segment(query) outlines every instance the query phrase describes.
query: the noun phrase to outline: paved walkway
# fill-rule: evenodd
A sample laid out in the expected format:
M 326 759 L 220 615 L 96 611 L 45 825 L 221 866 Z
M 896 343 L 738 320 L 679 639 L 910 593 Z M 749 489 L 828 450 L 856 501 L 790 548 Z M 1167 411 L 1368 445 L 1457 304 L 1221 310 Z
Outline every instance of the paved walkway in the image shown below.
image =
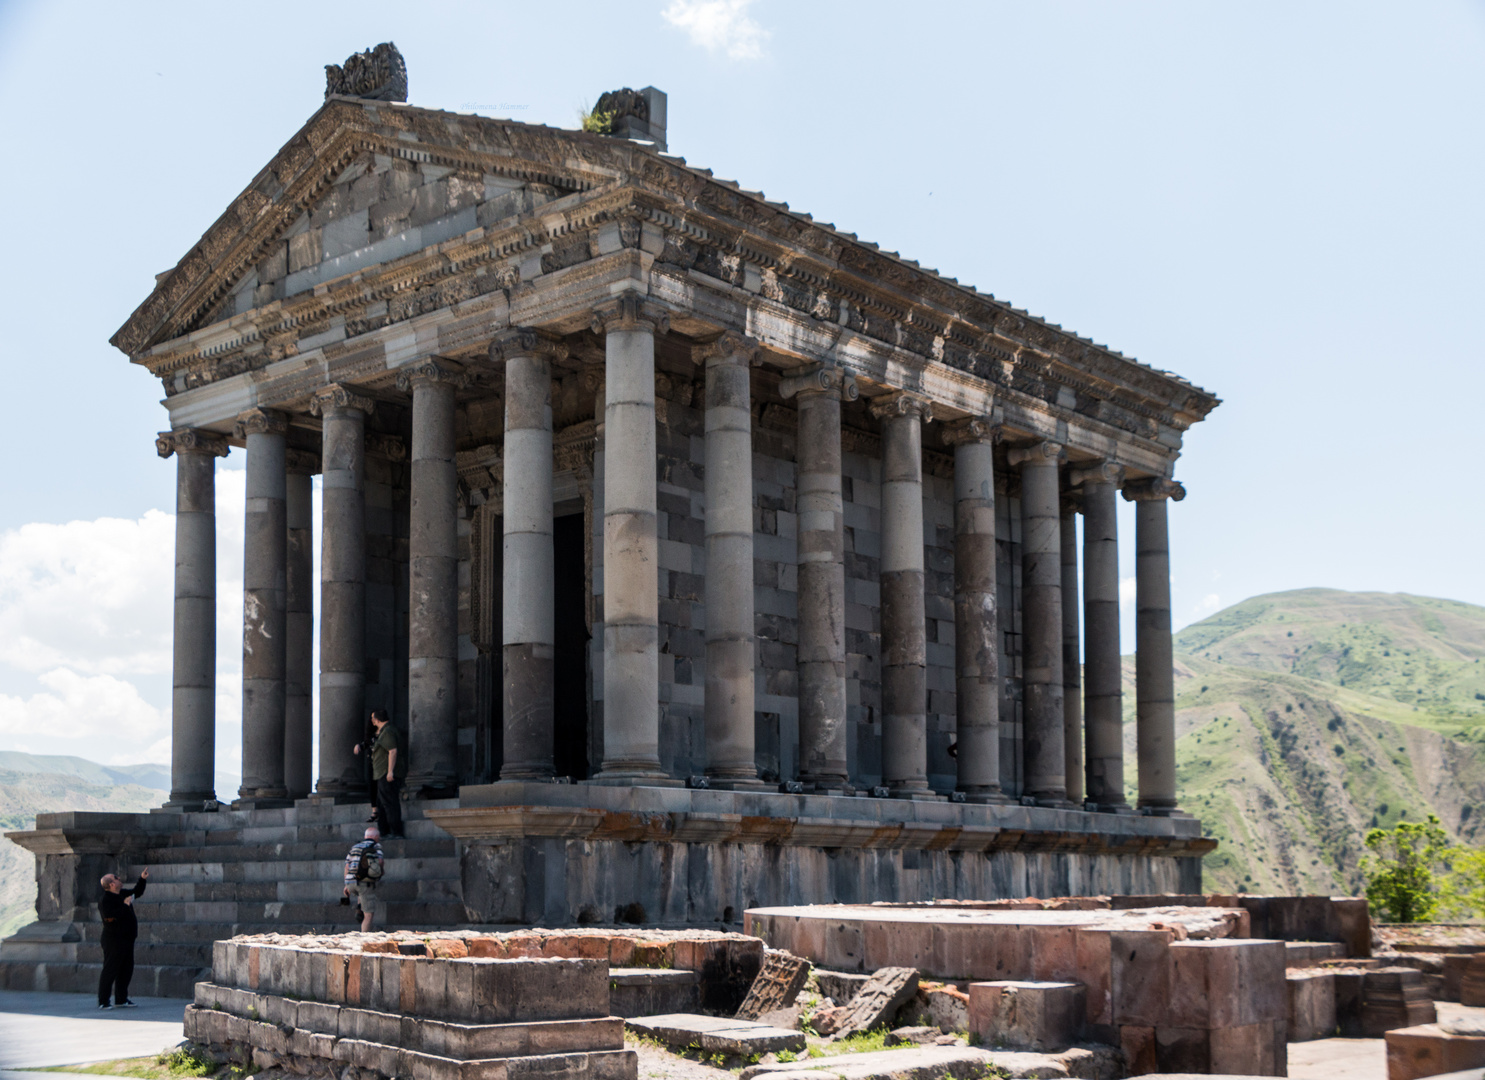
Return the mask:
M 40 993 L 0 990 L 0 1080 L 38 1080 L 36 1075 L 7 1072 L 12 1069 L 78 1064 L 158 1053 L 182 1041 L 184 1000 L 140 997 L 138 1008 L 98 1012 L 95 997 L 87 994 Z
M 1387 1080 L 1386 1053 L 1384 1039 L 1361 1039 L 1331 1038 L 1288 1043 L 1288 1076 L 1293 1080 Z

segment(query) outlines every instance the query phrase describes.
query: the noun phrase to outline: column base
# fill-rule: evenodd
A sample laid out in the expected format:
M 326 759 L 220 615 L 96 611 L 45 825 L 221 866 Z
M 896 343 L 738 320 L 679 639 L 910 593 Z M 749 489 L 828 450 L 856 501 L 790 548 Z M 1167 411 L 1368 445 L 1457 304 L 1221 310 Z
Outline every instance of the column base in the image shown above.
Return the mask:
M 1093 800 L 1086 800 L 1083 805 L 1083 809 L 1088 812 L 1122 815 L 1127 816 L 1137 816 L 1137 811 L 1126 803 L 1099 803 Z
M 231 810 L 245 810 L 287 808 L 293 807 L 293 801 L 285 795 L 257 795 L 238 798 L 231 803 Z
M 948 796 L 941 795 L 931 790 L 915 789 L 895 789 L 890 792 L 889 798 L 902 800 L 917 801 L 927 801 L 948 802 Z
M 580 783 L 589 785 L 604 786 L 654 787 L 685 788 L 685 781 L 660 772 L 616 771 L 602 771 L 596 776 Z
M 458 782 L 447 780 L 430 780 L 419 782 L 409 778 L 404 784 L 405 798 L 427 800 L 457 799 L 459 792 Z
M 755 779 L 725 778 L 717 778 L 707 777 L 707 788 L 711 790 L 746 791 L 776 791 L 779 786 Z
M 1064 810 L 1079 810 L 1083 809 L 1082 805 L 1071 801 L 1065 798 L 1048 798 L 1036 797 L 1033 804 L 1039 807 Z
M 342 780 L 336 781 L 323 781 L 316 785 L 316 789 L 304 798 L 338 804 L 369 801 L 369 781 L 350 782 Z
M 802 786 L 803 792 L 813 794 L 838 795 L 854 794 L 855 790 L 846 778 L 833 776 L 819 777 L 799 776 L 798 781 Z
M 158 809 L 164 812 L 201 812 L 207 803 L 217 804 L 218 800 L 214 792 L 172 794 L 169 799 Z
M 978 790 L 963 790 L 964 802 L 979 805 L 1004 805 L 1016 803 L 1018 800 L 997 789 L 992 791 Z
M 310 806 L 363 804 L 370 804 L 369 794 L 364 785 L 359 792 L 352 791 L 316 792 L 296 801 L 296 805 L 302 804 Z
M 1194 816 L 1175 806 L 1141 805 L 1137 811 L 1138 815 L 1159 817 L 1178 818 L 1190 818 Z

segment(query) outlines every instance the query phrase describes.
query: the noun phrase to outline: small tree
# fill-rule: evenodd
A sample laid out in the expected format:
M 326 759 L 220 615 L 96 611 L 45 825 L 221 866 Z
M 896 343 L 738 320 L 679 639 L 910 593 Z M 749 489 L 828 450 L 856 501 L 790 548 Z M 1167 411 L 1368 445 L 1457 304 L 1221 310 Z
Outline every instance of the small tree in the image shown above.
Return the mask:
M 1372 853 L 1363 859 L 1362 868 L 1367 880 L 1366 895 L 1370 905 L 1388 921 L 1399 923 L 1423 922 L 1431 918 L 1439 906 L 1438 882 L 1440 871 L 1447 871 L 1452 853 L 1447 836 L 1436 815 L 1430 814 L 1425 823 L 1399 822 L 1392 830 L 1375 828 L 1366 833 L 1365 844 Z
M 1455 849 L 1450 860 L 1450 871 L 1444 879 L 1441 890 L 1441 905 L 1448 917 L 1468 920 L 1485 918 L 1485 849 Z

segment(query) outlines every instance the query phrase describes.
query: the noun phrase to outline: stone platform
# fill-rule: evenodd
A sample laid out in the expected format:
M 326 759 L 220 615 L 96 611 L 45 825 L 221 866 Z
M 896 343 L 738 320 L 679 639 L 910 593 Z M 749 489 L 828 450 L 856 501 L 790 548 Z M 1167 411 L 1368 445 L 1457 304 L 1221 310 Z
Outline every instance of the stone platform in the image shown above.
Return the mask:
M 800 903 L 1200 891 L 1200 856 L 1212 846 L 1193 818 L 1101 814 L 1027 806 L 645 787 L 505 783 L 463 788 L 459 799 L 407 802 L 407 838 L 383 841 L 388 871 L 378 888 L 385 910 L 379 929 L 518 925 L 585 926 L 618 924 L 737 928 L 747 907 Z M 140 994 L 188 997 L 210 962 L 211 942 L 249 932 L 323 933 L 350 926 L 350 913 L 339 905 L 342 859 L 363 830 L 367 806 L 302 800 L 291 808 L 185 813 L 116 814 L 77 812 L 39 815 L 35 829 L 7 835 L 37 856 L 38 920 L 0 944 L 0 986 L 19 990 L 91 991 L 100 973 L 98 878 L 110 872 L 132 882 L 143 867 L 152 869 L 149 890 L 136 907 L 141 920 L 135 986 Z
M 364 1076 L 411 1076 L 423 1080 L 514 1080 L 527 1076 L 551 1080 L 636 1080 L 636 1057 L 623 1046 L 623 1020 L 610 1015 L 607 959 L 524 957 L 516 959 L 470 956 L 467 945 L 437 948 L 433 942 L 355 934 L 346 936 L 289 938 L 278 935 L 237 938 L 215 944 L 210 980 L 196 984 L 194 1003 L 185 1010 L 185 1036 L 220 1057 L 259 1069 L 280 1068 L 311 1077 L 340 1077 L 352 1065 Z
M 866 972 L 885 967 L 910 967 L 938 979 L 968 982 L 972 1007 L 978 982 L 1080 983 L 1085 989 L 1080 1037 L 1122 1048 L 1134 1074 L 1163 1070 L 1285 1076 L 1287 1012 L 1284 942 L 1249 938 L 1250 914 L 1242 908 L 1178 907 L 1115 910 L 1092 898 L 1053 909 L 1011 910 L 972 905 L 839 905 L 748 910 L 745 931 L 828 969 Z

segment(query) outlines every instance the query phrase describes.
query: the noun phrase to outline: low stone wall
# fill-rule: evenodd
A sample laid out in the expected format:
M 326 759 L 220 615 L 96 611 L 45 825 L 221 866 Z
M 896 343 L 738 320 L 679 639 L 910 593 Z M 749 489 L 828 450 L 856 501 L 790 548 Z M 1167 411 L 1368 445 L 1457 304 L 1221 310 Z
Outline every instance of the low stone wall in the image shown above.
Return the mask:
M 670 935 L 647 939 L 597 932 L 585 935 L 355 934 L 321 937 L 263 935 L 218 941 L 213 948 L 212 978 L 199 984 L 185 1015 L 185 1036 L 220 1057 L 261 1069 L 282 1067 L 299 1074 L 331 1080 L 413 1077 L 417 1080 L 508 1080 L 540 1074 L 541 1080 L 636 1080 L 636 1056 L 623 1048 L 623 1021 L 609 1012 L 609 957 L 699 964 L 703 970 L 727 969 L 730 955 L 750 953 L 740 935 Z
M 1133 1074 L 1159 1071 L 1267 1076 L 1286 1074 L 1288 1011 L 1284 942 L 1247 938 L 1249 916 L 1245 910 L 1201 906 L 1116 911 L 1095 900 L 1087 905 L 1026 905 L 1017 910 L 978 905 L 845 905 L 750 910 L 746 914 L 746 930 L 823 967 L 839 971 L 869 971 L 884 967 L 910 967 L 944 980 L 974 982 L 1008 980 L 1079 983 L 1086 988 L 1081 1037 L 1123 1048 Z

